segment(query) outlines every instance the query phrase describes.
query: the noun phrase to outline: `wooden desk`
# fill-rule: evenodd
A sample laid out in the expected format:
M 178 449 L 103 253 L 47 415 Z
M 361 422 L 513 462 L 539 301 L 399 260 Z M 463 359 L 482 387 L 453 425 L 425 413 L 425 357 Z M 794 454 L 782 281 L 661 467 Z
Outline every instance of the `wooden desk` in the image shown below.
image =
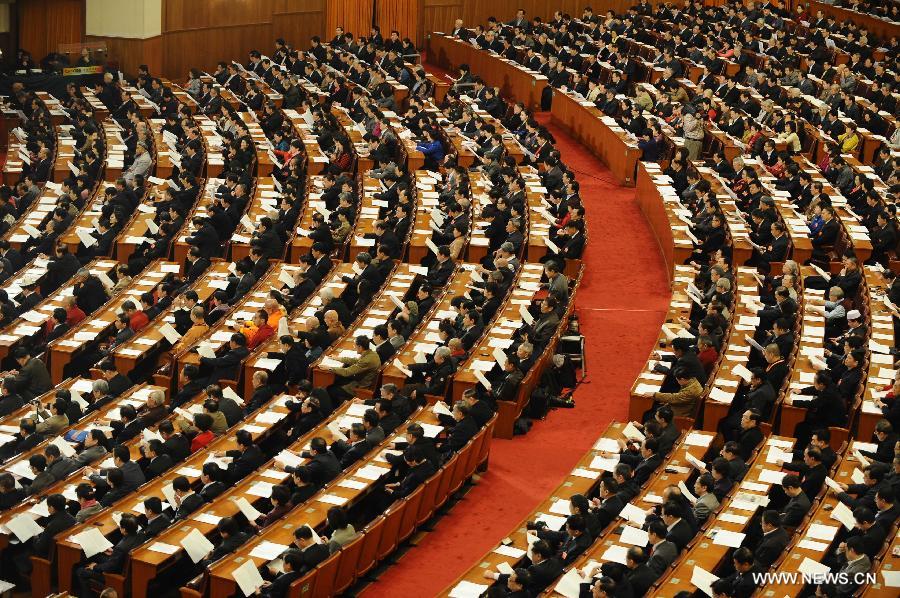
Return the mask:
M 799 542 L 811 525 L 821 525 L 835 528 L 835 532 L 839 531 L 841 524 L 831 517 L 832 510 L 839 501 L 826 487 L 826 491 L 809 522 L 809 526 L 802 530 L 796 530 L 784 559 L 776 569 L 774 573 L 789 574 L 796 573 L 796 582 L 788 583 L 792 576 L 786 575 L 775 577 L 775 581 L 767 586 L 767 591 L 772 591 L 772 595 L 788 597 L 798 596 L 803 589 L 802 577 L 798 571 L 800 564 L 807 558 L 817 562 L 821 561 L 825 554 L 833 549 L 833 541 L 821 540 L 816 541 L 829 545 L 828 549 L 824 552 L 801 546 Z M 839 483 L 851 483 L 851 474 L 859 465 L 848 451 L 841 460 L 836 474 L 832 478 Z
M 388 363 L 382 365 L 382 384 L 394 384 L 399 387 L 405 386 L 407 377 L 396 364 L 400 364 L 406 368 L 422 359 L 418 355 L 426 355 L 433 354 L 441 340 L 438 330 L 441 321 L 448 318 L 455 318 L 457 313 L 451 306 L 451 300 L 455 297 L 463 294 L 471 280 L 470 273 L 475 267 L 464 263 L 456 271 L 448 281 L 442 295 L 436 302 L 430 313 L 420 314 L 420 322 L 418 328 L 409 335 L 407 343 L 402 347 L 398 347 L 395 354 Z
M 612 119 L 604 114 L 590 102 L 574 98 L 569 93 L 555 90 L 551 111 L 554 122 L 563 127 L 608 166 L 617 183 L 624 186 L 635 186 L 635 170 L 642 154 L 635 141 L 631 140 L 628 134 Z
M 669 457 L 664 461 L 630 504 L 634 505 L 644 511 L 659 503 L 666 488 L 688 480 L 695 472 L 686 458 L 687 453 L 697 459 L 702 459 L 713 439 L 713 435 L 701 432 L 691 432 L 683 437 L 674 447 Z M 616 545 L 622 524 L 629 524 L 624 518 L 618 516 L 581 556 L 565 570 L 576 568 L 581 570 L 588 564 L 592 562 L 602 563 L 607 561 L 604 555 L 611 546 Z
M 257 179 L 254 192 L 248 204 L 245 215 L 254 226 L 253 230 L 247 228 L 243 223 L 239 223 L 230 241 L 231 253 L 231 259 L 236 262 L 250 255 L 252 236 L 261 219 L 267 216 L 271 218 L 274 224 L 278 222 L 278 208 L 283 196 L 281 192 L 277 190 L 272 177 L 262 177 Z M 297 198 L 287 198 L 292 203 L 298 201 L 303 201 L 303 197 Z M 293 228 L 290 236 L 293 236 Z M 284 257 L 283 253 L 278 257 Z
M 493 351 L 498 347 L 502 349 L 511 346 L 513 334 L 524 323 L 520 311 L 523 307 L 526 311 L 532 303 L 534 295 L 539 289 L 543 268 L 542 264 L 523 263 L 507 297 L 490 324 L 485 321 L 485 331 L 480 340 L 469 352 L 469 357 L 458 365 L 457 372 L 453 379 L 452 388 L 452 401 L 460 400 L 464 391 L 480 383 L 474 374 L 475 368 L 485 373 L 493 369 L 495 361 Z
M 415 278 L 414 266 L 406 263 L 398 262 L 383 286 L 380 293 L 374 297 L 368 306 L 347 329 L 346 333 L 332 344 L 313 365 L 311 379 L 314 385 L 320 387 L 330 385 L 336 377 L 331 368 L 344 365 L 336 365 L 337 361 L 347 360 L 352 361 L 360 356 L 355 346 L 355 337 L 363 335 L 372 340 L 375 326 L 386 324 L 389 316 L 397 306 L 395 301 L 403 302 Z
M 335 297 L 340 297 L 346 287 L 346 283 L 341 279 L 345 276 L 354 276 L 352 264 L 346 263 L 337 263 L 329 274 L 315 291 L 306 301 L 291 314 L 287 314 L 289 329 L 293 332 L 308 331 L 307 320 L 315 316 L 316 312 L 321 309 L 322 303 L 318 291 L 325 288 L 330 289 Z M 271 371 L 275 368 L 260 363 L 258 358 L 266 356 L 268 352 L 280 352 L 280 342 L 276 335 L 263 343 L 245 359 L 243 367 L 244 375 L 244 392 L 246 396 L 251 396 L 251 384 L 254 372 L 261 370 Z
M 52 316 L 54 309 L 63 307 L 63 302 L 66 297 L 72 295 L 74 284 L 70 279 L 50 295 L 45 298 L 32 309 L 20 315 L 0 331 L 0 360 L 6 358 L 17 344 L 26 339 L 31 339 Z M 84 266 L 94 275 L 111 273 L 118 263 L 114 261 L 101 259 L 92 261 Z
M 123 373 L 128 373 L 142 361 L 168 343 L 159 329 L 161 322 L 174 323 L 174 306 L 170 306 L 150 323 L 132 336 L 129 340 L 115 348 L 112 353 L 117 369 Z M 207 270 L 191 287 L 198 295 L 199 301 L 204 302 L 223 284 L 227 283 L 228 270 L 229 264 L 224 262 L 215 262 Z
M 576 493 L 586 496 L 592 495 L 599 482 L 602 471 L 590 468 L 594 458 L 600 456 L 601 451 L 597 447 L 607 443 L 615 444 L 618 439 L 624 439 L 621 431 L 625 425 L 619 422 L 611 422 L 594 445 L 575 465 L 572 470 L 549 496 L 541 501 L 533 511 L 512 529 L 508 535 L 493 549 L 479 558 L 472 567 L 441 592 L 439 596 L 448 596 L 461 581 L 482 585 L 491 583 L 483 577 L 485 571 L 496 570 L 498 565 L 505 564 L 515 567 L 521 558 L 517 558 L 503 554 L 497 550 L 527 551 L 526 524 L 536 519 L 546 512 L 562 515 L 554 506 L 559 500 L 567 504 Z
M 504 98 L 523 102 L 530 111 L 538 109 L 543 91 L 547 84 L 547 77 L 528 70 L 514 62 L 489 53 L 451 36 L 435 32 L 429 36 L 427 58 L 428 62 L 454 73 L 460 64 L 469 64 L 472 73 L 480 76 L 489 86 L 500 88 L 500 95 Z
M 693 243 L 686 233 L 684 223 L 672 212 L 668 209 L 667 201 L 677 201 L 677 194 L 672 186 L 661 178 L 662 172 L 657 164 L 643 163 L 638 164 L 637 189 L 636 198 L 640 209 L 647 221 L 660 247 L 671 284 L 675 268 L 687 262 L 693 251 Z
M 884 352 L 896 344 L 892 315 L 885 302 L 887 285 L 879 270 L 871 266 L 864 266 L 866 297 L 868 303 L 870 322 L 869 364 L 862 401 L 858 417 L 855 437 L 864 441 L 871 439 L 877 422 L 883 418 L 882 410 L 874 403 L 875 399 L 883 399 L 896 376 L 894 357 Z
M 632 386 L 629 403 L 629 420 L 642 421 L 644 413 L 653 406 L 653 399 L 648 394 L 659 391 L 666 374 L 654 372 L 654 368 L 661 358 L 674 356 L 673 352 L 662 349 L 679 335 L 690 334 L 683 330 L 682 319 L 689 319 L 692 303 L 687 291 L 688 285 L 692 284 L 696 274 L 691 266 L 676 266 L 672 286 L 672 296 L 669 308 L 657 340 L 645 365 Z M 672 364 L 663 362 L 668 368 Z
M 235 434 L 238 430 L 248 430 L 257 443 L 268 437 L 289 411 L 276 399 L 272 400 L 255 413 L 257 418 L 261 413 L 268 411 L 281 416 L 281 420 L 273 421 L 246 418 L 218 437 L 203 450 L 195 452 L 184 461 L 176 464 L 167 471 L 145 483 L 135 491 L 77 525 L 56 536 L 59 589 L 67 591 L 72 588 L 72 568 L 82 560 L 82 548 L 71 537 L 91 527 L 97 528 L 107 537 L 118 533 L 118 526 L 113 516 L 115 512 L 127 511 L 133 514 L 143 513 L 143 501 L 152 496 L 158 497 L 164 502 L 168 501 L 162 487 L 170 485 L 176 477 L 185 476 L 196 489 L 203 465 L 214 452 L 238 449 Z M 202 413 L 202 395 L 183 406 L 180 410 L 189 414 Z M 138 447 L 142 440 L 140 436 L 127 443 L 135 459 L 140 454 Z M 177 412 L 165 419 L 174 420 L 179 416 Z
M 395 433 L 390 435 L 364 458 L 345 471 L 307 502 L 287 514 L 282 525 L 270 526 L 259 535 L 243 546 L 240 556 L 233 554 L 225 557 L 211 566 L 209 570 L 209 594 L 211 598 L 222 598 L 233 595 L 237 590 L 237 586 L 232 576 L 234 570 L 250 559 L 258 566 L 264 565 L 268 560 L 253 554 L 254 549 L 264 541 L 287 546 L 293 542 L 293 533 L 296 528 L 308 525 L 314 529 L 321 529 L 326 520 L 327 512 L 334 505 L 322 500 L 329 496 L 337 497 L 349 507 L 357 504 L 370 493 L 375 485 L 372 481 L 356 475 L 361 469 L 370 465 L 386 465 L 386 463 L 378 463 L 378 458 L 391 443 L 401 438 L 402 434 Z M 418 412 L 413 421 L 439 426 L 437 418 L 429 408 Z M 341 483 L 354 478 L 366 484 L 362 489 L 348 487 Z
M 123 303 L 128 300 L 138 301 L 141 293 L 152 291 L 167 275 L 180 273 L 180 266 L 173 262 L 159 260 L 152 263 L 124 289 L 80 323 L 49 344 L 48 349 L 49 362 L 48 366 L 53 383 L 58 384 L 62 381 L 64 368 L 71 362 L 74 356 L 95 349 L 100 344 L 106 341 L 110 335 L 114 333 L 114 324 Z

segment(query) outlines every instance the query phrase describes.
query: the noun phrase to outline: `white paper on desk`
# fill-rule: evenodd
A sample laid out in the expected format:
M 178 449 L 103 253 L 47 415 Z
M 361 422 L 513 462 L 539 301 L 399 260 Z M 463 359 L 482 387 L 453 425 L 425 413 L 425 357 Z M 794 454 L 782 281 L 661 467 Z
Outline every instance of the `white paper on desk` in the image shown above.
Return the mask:
M 565 525 L 567 517 L 562 517 L 549 514 L 541 513 L 535 519 L 536 522 L 542 522 L 546 524 L 549 529 L 556 531 L 561 530 L 564 525 Z
M 745 525 L 749 519 L 749 517 L 730 512 L 726 512 L 718 516 L 718 521 L 733 523 L 741 525 Z
M 504 545 L 500 545 L 492 551 L 494 552 L 511 558 L 518 559 L 526 555 L 526 551 L 521 549 L 516 548 L 512 546 Z
M 639 528 L 627 525 L 625 525 L 620 536 L 619 541 L 626 544 L 644 547 L 649 543 L 649 536 L 647 532 Z
M 619 563 L 625 565 L 627 560 L 627 553 L 628 549 L 627 547 L 613 544 L 607 548 L 600 558 L 604 560 Z
M 808 527 L 806 536 L 812 538 L 831 542 L 839 529 L 839 527 L 813 523 Z
M 529 312 L 525 305 L 520 305 L 519 309 L 519 313 L 523 320 L 528 325 L 532 325 L 534 322 L 534 318 Z
M 568 598 L 577 598 L 580 596 L 581 584 L 586 581 L 577 569 L 573 567 L 562 576 L 554 587 L 554 592 Z
M 742 364 L 737 364 L 732 368 L 732 372 L 742 378 L 745 382 L 749 382 L 752 376 L 752 372 Z
M 849 530 L 855 528 L 855 519 L 852 510 L 846 505 L 840 502 L 838 502 L 830 514 L 830 518 L 838 521 L 842 524 Z
M 854 484 L 863 484 L 865 477 L 862 471 L 861 472 L 858 468 L 854 468 L 853 472 L 851 474 L 851 479 Z
M 780 448 L 774 446 L 770 446 L 766 459 L 766 463 L 772 463 L 776 464 L 780 461 L 788 463 L 792 461 L 793 455 L 790 453 L 782 451 Z
M 646 512 L 638 507 L 631 503 L 627 503 L 620 512 L 620 516 L 641 526 L 643 525 L 646 519 Z
M 251 487 L 247 490 L 247 494 L 258 496 L 264 498 L 269 498 L 272 492 L 273 484 L 266 482 L 258 481 L 251 485 Z
M 388 468 L 381 467 L 374 465 L 367 465 L 360 468 L 353 473 L 354 476 L 364 479 L 374 481 L 379 479 L 390 471 Z
M 167 341 L 174 345 L 183 337 L 167 322 L 164 322 L 159 328 L 160 333 L 165 337 Z
M 713 544 L 721 545 L 736 548 L 740 547 L 746 535 L 746 534 L 718 528 L 713 529 L 715 536 L 713 539 Z
M 697 432 L 690 432 L 686 437 L 684 441 L 684 445 L 693 446 L 708 447 L 714 437 L 714 436 Z
M 196 528 L 192 528 L 190 532 L 180 541 L 180 545 L 184 548 L 193 562 L 197 563 L 205 558 L 214 549 L 214 545 Z
M 758 479 L 762 482 L 772 484 L 781 484 L 786 472 L 779 471 L 767 469 L 764 469 L 760 471 Z
M 463 580 L 458 583 L 448 594 L 449 598 L 478 598 L 490 587 L 486 584 L 478 584 Z
M 567 499 L 556 499 L 551 505 L 549 509 L 550 513 L 559 514 L 564 516 L 568 516 L 571 512 L 570 507 L 571 502 Z
M 573 476 L 596 480 L 600 477 L 601 473 L 600 471 L 593 471 L 589 469 L 581 468 L 577 468 L 572 471 Z
M 206 343 L 202 343 L 197 346 L 197 352 L 201 357 L 205 357 L 211 359 L 216 358 L 215 353 L 211 347 Z
M 161 542 L 155 542 L 149 546 L 148 545 L 148 549 L 152 551 L 170 555 L 175 554 L 180 549 L 176 546 L 172 545 Z
M 803 539 L 796 545 L 800 548 L 817 551 L 818 552 L 823 552 L 829 548 L 829 544 L 809 539 Z
M 89 231 L 81 228 L 76 228 L 76 234 L 80 240 L 83 245 L 88 248 L 96 244 L 97 240 L 91 235 L 90 235 Z
M 645 435 L 637 428 L 630 421 L 622 431 L 623 436 L 629 439 L 636 439 L 642 442 L 645 440 Z
M 63 457 L 69 457 L 73 456 L 76 452 L 69 442 L 65 441 L 62 437 L 55 437 L 51 442 L 51 444 L 58 447 Z
M 113 544 L 108 540 L 97 527 L 92 527 L 74 536 L 70 537 L 71 540 L 80 545 L 85 554 L 88 559 L 109 549 L 113 548 Z
M 588 467 L 595 470 L 612 472 L 619 463 L 619 456 L 615 454 L 612 458 L 608 458 L 599 456 L 594 457 Z
M 821 579 L 831 571 L 829 567 L 814 560 L 806 556 L 798 568 L 798 572 L 803 573 L 810 577 L 812 582 L 816 583 L 817 578 Z
M 251 596 L 265 583 L 253 559 L 249 559 L 232 572 L 232 577 L 238 585 L 245 596 Z
M 267 562 L 273 560 L 281 556 L 284 552 L 288 550 L 289 546 L 266 541 L 264 541 L 259 544 L 250 552 L 250 556 L 265 559 Z
M 694 565 L 691 578 L 690 583 L 709 596 L 713 596 L 711 587 L 712 583 L 716 582 L 719 578 L 713 574 L 698 566 Z
M 900 571 L 889 571 L 881 568 L 880 572 L 884 579 L 884 585 L 887 587 L 900 587 Z
M 25 514 L 19 514 L 6 523 L 6 527 L 18 538 L 20 542 L 25 542 L 31 538 L 38 535 L 43 532 L 43 528 L 33 519 L 29 516 Z
M 224 386 L 222 389 L 224 399 L 227 398 L 232 400 L 239 405 L 243 405 L 244 401 L 242 397 L 235 392 L 232 388 L 228 386 Z
M 172 483 L 162 486 L 161 490 L 166 500 L 169 504 L 174 505 L 178 504 L 176 501 L 176 497 Z
M 2 580 L 0 580 L 0 595 L 1 595 L 14 588 L 15 584 Z
M 506 562 L 504 561 L 497 564 L 496 568 L 499 573 L 508 575 L 512 575 L 514 572 L 513 568 Z
M 596 450 L 615 453 L 619 451 L 619 446 L 616 440 L 611 438 L 602 437 L 594 444 L 593 448 Z
M 833 490 L 838 493 L 844 492 L 839 484 L 834 480 L 830 477 L 826 477 L 825 482 L 826 485 Z
M 218 516 L 207 513 L 200 513 L 192 515 L 191 519 L 200 522 L 212 525 L 217 525 L 222 518 Z

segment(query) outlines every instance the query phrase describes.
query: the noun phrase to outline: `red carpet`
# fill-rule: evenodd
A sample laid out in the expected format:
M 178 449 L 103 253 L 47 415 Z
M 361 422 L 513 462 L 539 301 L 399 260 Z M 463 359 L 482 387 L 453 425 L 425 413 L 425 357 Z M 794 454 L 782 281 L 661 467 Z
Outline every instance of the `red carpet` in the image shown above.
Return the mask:
M 669 291 L 658 246 L 634 200 L 635 189 L 622 188 L 612 183 L 607 169 L 574 140 L 551 123 L 547 113 L 537 117 L 548 126 L 555 137 L 564 163 L 575 171 L 587 209 L 589 237 L 585 258 L 587 268 L 576 301 L 581 327 L 587 338 L 587 379 L 575 394 L 576 408 L 555 410 L 546 421 L 537 422 L 529 434 L 509 440 L 493 440 L 489 468 L 484 476 L 423 539 L 363 592 L 366 597 L 434 596 L 468 569 L 536 507 L 561 481 L 593 443 L 610 420 L 626 418 L 628 392 L 652 346 L 669 303 Z

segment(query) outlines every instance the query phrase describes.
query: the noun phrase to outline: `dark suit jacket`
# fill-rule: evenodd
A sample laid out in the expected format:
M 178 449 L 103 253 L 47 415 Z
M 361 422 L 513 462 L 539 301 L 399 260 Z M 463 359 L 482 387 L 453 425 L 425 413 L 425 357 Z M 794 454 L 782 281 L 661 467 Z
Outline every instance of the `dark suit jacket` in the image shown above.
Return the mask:
M 51 559 L 54 546 L 54 537 L 61 532 L 75 525 L 76 523 L 75 518 L 66 511 L 53 513 L 48 519 L 44 527 L 44 531 L 34 538 L 32 547 L 35 555 L 42 558 Z
M 787 546 L 789 539 L 786 529 L 779 528 L 763 536 L 754 551 L 755 566 L 763 570 L 767 570 L 778 558 Z
M 666 539 L 674 543 L 679 550 L 683 550 L 688 543 L 692 540 L 695 534 L 686 520 L 681 519 L 669 531 L 666 537 Z

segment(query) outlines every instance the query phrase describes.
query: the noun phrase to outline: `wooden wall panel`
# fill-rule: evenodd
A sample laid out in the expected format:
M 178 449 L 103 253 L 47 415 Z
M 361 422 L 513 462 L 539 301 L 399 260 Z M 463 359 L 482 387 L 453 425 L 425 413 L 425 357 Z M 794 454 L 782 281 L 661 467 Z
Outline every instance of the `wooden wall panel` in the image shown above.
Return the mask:
M 345 33 L 350 32 L 356 37 L 363 35 L 368 36 L 372 25 L 373 9 L 373 0 L 327 0 L 326 9 L 326 31 L 323 40 L 328 42 L 335 36 L 335 28 L 339 26 L 343 27 Z
M 163 18 L 163 62 L 162 73 L 175 80 L 183 80 L 190 68 L 195 67 L 211 72 L 219 60 L 239 60 L 246 63 L 249 50 L 255 49 L 265 54 L 273 52 L 275 38 L 283 37 L 295 47 L 308 48 L 310 36 L 325 34 L 326 0 L 174 0 L 166 0 Z
M 81 43 L 84 30 L 84 0 L 30 0 L 17 3 L 19 34 L 19 46 L 31 52 L 35 60 L 39 61 L 51 51 L 56 51 L 59 44 Z
M 274 12 L 275 0 L 166 0 L 164 4 L 163 31 L 177 31 L 243 25 L 254 23 L 258 24 L 271 22 L 271 16 Z M 291 4 L 304 4 L 301 2 L 294 2 Z
M 85 36 L 85 42 L 106 42 L 110 61 L 118 62 L 119 69 L 129 76 L 133 76 L 137 71 L 138 65 L 145 64 L 149 67 L 151 74 L 158 75 L 163 74 L 163 36 L 157 36 L 145 39 L 108 37 L 102 36 Z
M 283 38 L 294 48 L 306 48 L 310 46 L 310 38 L 317 35 L 321 37 L 325 35 L 325 0 L 307 0 L 301 3 L 294 0 L 281 0 L 276 2 L 272 19 L 272 26 L 271 30 L 273 39 L 279 37 Z
M 257 49 L 262 52 L 269 52 L 274 45 L 270 22 L 258 24 L 238 24 L 227 27 L 212 27 L 164 33 L 164 60 L 163 73 L 172 80 L 181 81 L 185 79 L 190 68 L 197 67 L 212 74 L 217 61 L 237 60 L 243 63 L 247 63 L 247 53 L 252 49 Z

